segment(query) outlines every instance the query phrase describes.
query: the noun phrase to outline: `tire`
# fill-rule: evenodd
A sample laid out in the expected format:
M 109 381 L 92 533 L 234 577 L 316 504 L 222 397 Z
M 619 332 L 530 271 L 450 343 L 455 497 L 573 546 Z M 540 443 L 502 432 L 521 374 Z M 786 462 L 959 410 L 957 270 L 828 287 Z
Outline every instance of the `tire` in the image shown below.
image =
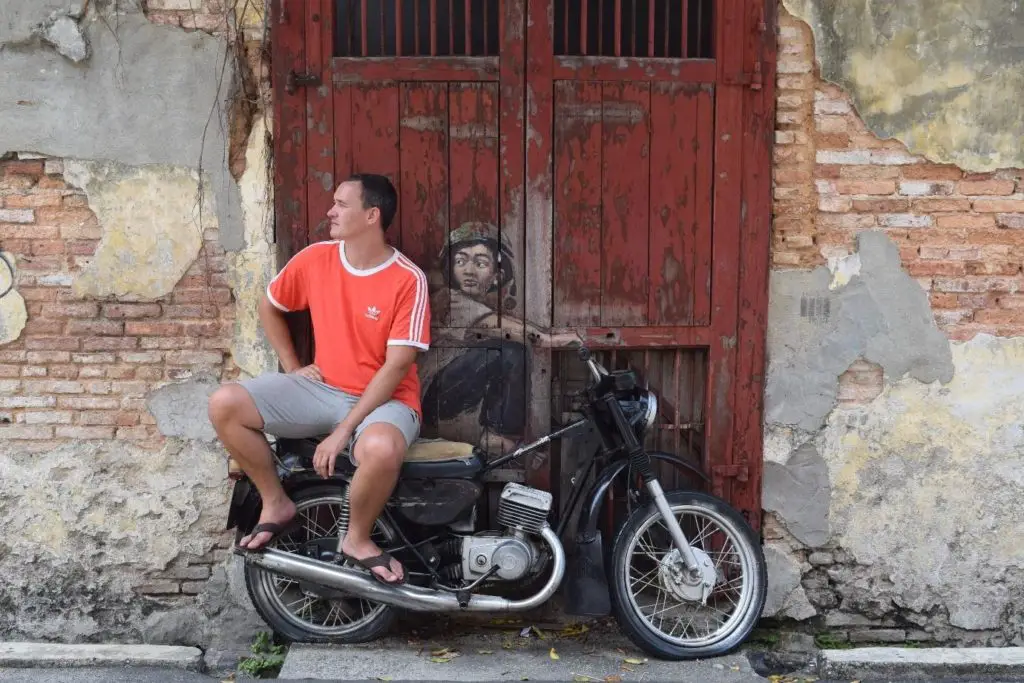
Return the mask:
M 363 603 L 362 607 L 368 614 L 347 627 L 327 628 L 317 626 L 301 619 L 284 609 L 284 605 L 273 589 L 276 575 L 248 563 L 245 566 L 245 583 L 251 601 L 258 614 L 278 635 L 291 642 L 351 644 L 373 641 L 387 632 L 395 616 L 396 608 L 384 604 L 356 598 L 345 600 L 330 600 L 324 597 L 317 600 L 331 605 L 328 616 L 332 615 L 338 603 L 353 604 Z M 292 497 L 300 516 L 305 510 L 325 505 L 343 506 L 347 504 L 344 486 L 315 486 L 298 491 Z M 396 537 L 395 530 L 383 519 L 377 519 L 374 535 L 381 533 L 388 539 Z M 274 547 L 291 535 L 276 538 L 269 546 Z
M 767 590 L 767 570 L 763 551 L 757 536 L 740 514 L 721 499 L 707 494 L 689 491 L 674 491 L 665 493 L 669 505 L 678 516 L 681 512 L 690 512 L 714 521 L 732 542 L 743 564 L 742 608 L 727 621 L 722 633 L 703 639 L 673 638 L 656 628 L 640 611 L 639 600 L 634 600 L 629 578 L 633 555 L 632 550 L 651 524 L 662 518 L 653 502 L 635 510 L 619 529 L 612 548 L 610 589 L 613 613 L 620 627 L 633 643 L 650 655 L 659 659 L 682 660 L 712 657 L 729 653 L 744 642 L 759 620 L 765 602 Z M 693 535 L 687 533 L 687 541 L 696 546 Z M 679 598 L 674 600 L 673 605 L 688 605 Z

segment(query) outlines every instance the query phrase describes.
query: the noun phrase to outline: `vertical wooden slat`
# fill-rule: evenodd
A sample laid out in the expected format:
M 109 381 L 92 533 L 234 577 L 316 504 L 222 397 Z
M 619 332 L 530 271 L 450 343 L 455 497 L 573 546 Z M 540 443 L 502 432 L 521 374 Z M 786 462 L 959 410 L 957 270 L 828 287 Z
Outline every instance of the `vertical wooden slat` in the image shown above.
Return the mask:
M 706 438 L 709 462 L 725 465 L 732 464 L 734 405 L 732 391 L 736 368 L 737 283 L 739 276 L 739 257 L 742 177 L 743 119 L 744 85 L 726 85 L 741 81 L 743 65 L 743 50 L 726 51 L 718 60 L 718 84 L 716 93 L 714 162 L 715 168 L 713 222 L 714 228 L 714 265 L 712 275 L 712 290 L 714 297 L 711 319 L 712 343 L 709 350 L 709 373 L 706 400 Z M 742 0 L 723 0 L 724 10 L 718 30 L 720 36 L 733 40 L 743 32 Z M 713 475 L 712 490 L 728 497 L 730 484 L 718 475 Z
M 396 20 L 395 38 L 396 40 L 396 56 L 403 56 L 403 47 L 402 43 L 403 39 L 402 10 L 402 0 L 394 0 L 394 12 Z
M 755 0 L 748 5 L 748 60 L 762 60 L 762 88 L 758 91 L 745 88 L 746 114 L 744 125 L 744 200 L 748 208 L 742 223 L 736 389 L 734 394 L 736 431 L 735 444 L 737 461 L 747 464 L 748 478 L 733 489 L 734 499 L 756 530 L 760 528 L 763 460 L 763 406 L 768 299 L 768 279 L 772 199 L 771 158 L 774 131 L 775 37 L 774 3 Z M 756 30 L 763 21 L 764 32 Z
M 651 120 L 650 261 L 649 268 L 651 284 L 649 301 L 650 323 L 660 325 L 692 325 L 694 303 L 695 257 L 694 253 L 696 164 L 694 144 L 698 136 L 694 128 L 696 118 L 696 100 L 689 87 L 676 83 L 656 83 L 652 85 L 651 104 Z
M 484 223 L 492 226 L 497 237 L 499 222 L 498 180 L 499 176 L 498 135 L 498 86 L 493 83 L 453 83 L 449 85 L 450 195 L 450 229 L 455 230 L 466 223 Z M 470 292 L 474 296 L 487 297 L 487 306 L 493 306 L 495 316 L 480 322 L 477 315 L 464 308 L 453 310 L 448 324 L 452 327 L 496 327 L 501 309 L 500 292 Z M 452 253 L 447 264 L 441 264 L 442 268 L 451 267 Z M 521 289 L 521 283 L 514 283 Z
M 510 126 L 517 126 L 516 147 L 503 145 L 501 149 L 517 149 L 525 147 L 525 208 L 525 223 L 530 229 L 521 233 L 525 250 L 523 257 L 525 280 L 527 286 L 524 313 L 527 322 L 543 329 L 550 328 L 552 317 L 552 300 L 551 296 L 553 219 L 552 184 L 553 60 L 551 0 L 506 0 L 506 16 L 511 24 L 506 27 L 502 64 L 509 64 L 509 71 L 502 71 L 502 137 Z M 552 352 L 548 349 L 536 348 L 531 359 L 530 433 L 537 438 L 551 429 L 551 372 Z M 534 457 L 527 471 L 527 481 L 532 485 L 550 491 L 552 479 L 552 462 Z M 521 108 L 515 122 L 505 120 L 506 102 L 511 107 L 522 101 L 523 89 L 513 87 L 512 82 L 517 76 L 512 65 L 524 68 L 519 74 L 525 78 L 525 131 Z M 507 165 L 503 158 L 503 168 L 521 178 L 524 168 Z M 523 50 L 520 39 L 524 35 L 531 48 L 528 54 Z M 514 58 L 509 59 L 510 47 L 514 50 Z M 518 16 L 520 20 L 517 27 L 512 21 Z M 528 7 L 529 21 L 524 20 Z M 507 181 L 503 170 L 502 182 Z M 522 221 L 522 213 L 516 217 Z
M 401 83 L 400 88 L 400 154 L 401 184 L 400 194 L 404 217 L 401 225 L 403 252 L 418 265 L 434 261 L 445 240 L 449 224 L 448 211 L 449 174 L 448 105 L 448 87 L 446 83 Z
M 436 6 L 437 0 L 429 0 L 430 14 L 430 56 L 437 56 L 437 8 Z
M 472 17 L 471 10 L 472 0 L 465 0 L 465 55 L 472 55 Z
M 488 17 L 488 4 L 486 0 L 482 3 L 483 11 L 483 21 L 482 25 L 483 39 L 483 55 L 490 55 L 489 44 Z
M 655 0 L 648 0 L 648 57 L 655 57 Z
M 554 229 L 555 240 L 553 276 L 553 309 L 555 326 L 598 326 L 601 320 L 601 180 L 602 159 L 601 84 L 596 82 L 561 81 L 555 84 L 555 122 Z
M 399 90 L 395 83 L 369 83 L 352 87 L 351 100 L 351 133 L 352 167 L 353 172 L 379 173 L 387 176 L 401 192 L 399 141 Z M 398 249 L 404 248 L 401 228 L 403 217 L 410 209 L 401 201 L 393 224 L 386 235 Z
M 335 86 L 333 107 L 334 121 L 333 126 L 335 151 L 334 156 L 334 173 L 336 185 L 353 173 L 353 136 L 352 113 L 352 97 L 355 86 L 349 85 Z
M 622 21 L 621 0 L 615 0 L 614 7 L 614 34 L 615 56 L 621 56 L 621 37 Z
M 415 50 L 414 54 L 418 56 L 421 55 L 420 34 L 420 7 L 419 2 L 414 1 L 413 5 L 414 15 L 414 38 Z
M 332 35 L 333 2 L 329 0 L 316 0 L 306 15 L 307 71 L 320 76 L 325 86 L 304 88 L 307 100 L 307 184 L 308 244 L 329 239 L 329 222 L 326 215 L 331 206 L 335 183 L 334 176 L 335 138 L 333 131 L 333 98 L 330 74 Z
M 581 55 L 585 56 L 588 55 L 587 46 L 587 42 L 589 30 L 588 17 L 588 0 L 581 0 L 580 26 L 581 34 Z
M 367 0 L 360 0 L 361 44 L 360 56 L 367 56 L 368 52 L 368 15 Z
M 694 223 L 691 229 L 694 259 L 692 324 L 709 325 L 711 316 L 713 221 L 712 214 L 714 183 L 714 95 L 710 86 L 701 86 L 696 93 L 695 122 L 693 145 L 696 156 L 694 166 L 696 173 L 693 189 Z
M 688 58 L 688 24 L 689 8 L 688 6 L 689 0 L 681 0 L 682 4 L 682 11 L 681 20 L 682 24 L 681 35 L 681 58 Z
M 603 128 L 602 221 L 602 325 L 644 325 L 647 321 L 648 288 L 649 196 L 650 170 L 649 146 L 650 140 L 650 84 L 604 82 L 603 87 L 602 124 Z

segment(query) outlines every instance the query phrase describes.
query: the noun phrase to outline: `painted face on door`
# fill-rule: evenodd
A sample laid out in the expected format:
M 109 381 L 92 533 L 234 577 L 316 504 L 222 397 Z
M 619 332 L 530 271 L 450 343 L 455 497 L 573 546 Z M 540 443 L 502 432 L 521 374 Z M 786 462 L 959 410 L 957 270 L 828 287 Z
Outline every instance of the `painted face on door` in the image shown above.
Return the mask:
M 484 244 L 476 244 L 469 246 L 465 246 L 457 250 L 452 257 L 452 272 L 457 288 L 473 298 L 483 298 L 495 283 L 497 271 L 497 266 L 493 253 L 489 247 Z

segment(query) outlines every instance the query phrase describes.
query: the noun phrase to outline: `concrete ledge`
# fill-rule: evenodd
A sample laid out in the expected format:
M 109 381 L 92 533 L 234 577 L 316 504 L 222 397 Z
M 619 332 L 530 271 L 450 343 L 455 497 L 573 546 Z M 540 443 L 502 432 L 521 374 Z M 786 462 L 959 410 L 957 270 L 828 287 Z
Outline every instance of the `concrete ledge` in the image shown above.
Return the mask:
M 200 670 L 202 666 L 202 651 L 194 647 L 146 645 L 36 643 L 29 642 L 0 642 L 0 668 L 75 667 L 125 665 L 179 668 L 189 670 Z
M 1013 677 L 1024 677 L 1024 647 L 988 648 L 925 648 L 869 647 L 844 650 L 821 650 L 818 656 L 818 674 L 824 678 L 852 679 L 881 676 L 927 679 L 946 676 L 991 675 L 1001 675 Z

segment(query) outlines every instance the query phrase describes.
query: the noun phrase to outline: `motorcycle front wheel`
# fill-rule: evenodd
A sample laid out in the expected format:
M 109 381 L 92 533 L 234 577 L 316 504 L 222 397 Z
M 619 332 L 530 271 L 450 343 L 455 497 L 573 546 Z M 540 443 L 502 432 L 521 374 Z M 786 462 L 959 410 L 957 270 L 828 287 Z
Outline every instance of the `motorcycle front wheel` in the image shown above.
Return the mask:
M 387 605 L 344 594 L 330 589 L 273 573 L 247 563 L 245 567 L 245 581 L 252 604 L 261 617 L 276 633 L 293 642 L 352 644 L 375 640 L 387 631 L 395 615 L 395 609 Z M 347 530 L 348 503 L 344 487 L 326 485 L 303 489 L 292 497 L 297 509 L 298 528 L 278 537 L 270 546 L 283 552 L 295 552 L 313 547 L 330 550 L 336 550 L 339 534 Z M 382 547 L 390 545 L 398 534 L 380 517 L 372 533 L 373 540 Z
M 681 559 L 653 502 L 635 510 L 621 527 L 615 539 L 612 552 L 611 591 L 613 611 L 621 629 L 639 648 L 658 659 L 681 660 L 712 657 L 728 653 L 744 642 L 757 623 L 764 606 L 767 590 L 767 574 L 764 554 L 756 534 L 739 513 L 718 497 L 691 491 L 666 492 L 668 503 L 695 553 L 711 560 L 716 572 L 715 584 L 704 605 L 699 598 L 700 591 L 687 583 Z

